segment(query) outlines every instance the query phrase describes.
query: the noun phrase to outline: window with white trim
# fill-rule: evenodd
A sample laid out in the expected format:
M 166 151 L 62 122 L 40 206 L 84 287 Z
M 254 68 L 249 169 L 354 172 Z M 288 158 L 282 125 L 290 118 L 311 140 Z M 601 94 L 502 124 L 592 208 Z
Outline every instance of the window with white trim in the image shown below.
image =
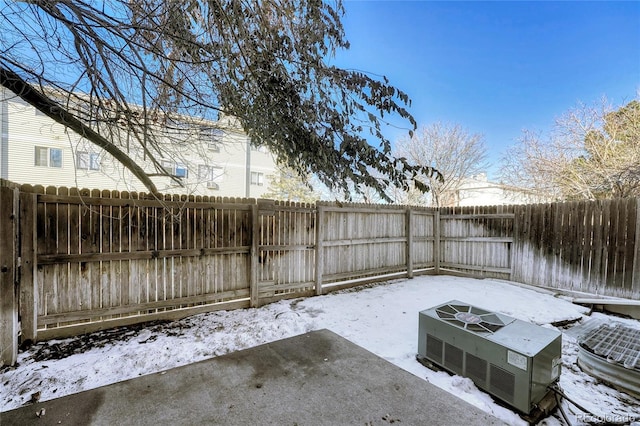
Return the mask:
M 200 140 L 206 143 L 208 149 L 214 152 L 220 152 L 222 140 L 223 140 L 224 132 L 222 129 L 211 127 L 205 126 L 201 126 L 199 130 L 199 136 Z
M 179 163 L 176 163 L 175 168 L 175 176 L 179 177 L 180 178 L 187 178 L 188 176 L 188 171 L 187 167 L 183 164 Z
M 76 155 L 76 168 L 82 170 L 100 170 L 100 161 L 99 154 L 85 151 L 78 151 Z
M 220 189 L 220 183 L 222 179 L 223 173 L 223 168 L 218 166 L 204 165 L 199 165 L 198 170 L 198 174 L 200 181 L 206 184 L 206 188 L 216 190 Z
M 171 161 L 165 160 L 161 160 L 161 164 L 162 168 L 166 174 L 171 175 L 173 175 L 173 162 Z
M 96 153 L 90 153 L 89 160 L 89 168 L 92 170 L 100 170 L 101 166 L 100 159 L 100 155 Z
M 251 172 L 251 185 L 263 186 L 264 184 L 264 173 L 258 172 Z
M 62 149 L 37 146 L 35 147 L 34 164 L 35 166 L 48 167 L 62 168 Z
M 170 161 L 168 160 L 161 160 L 161 165 L 163 169 L 168 175 L 173 176 L 180 178 L 188 178 L 188 169 L 185 164 Z

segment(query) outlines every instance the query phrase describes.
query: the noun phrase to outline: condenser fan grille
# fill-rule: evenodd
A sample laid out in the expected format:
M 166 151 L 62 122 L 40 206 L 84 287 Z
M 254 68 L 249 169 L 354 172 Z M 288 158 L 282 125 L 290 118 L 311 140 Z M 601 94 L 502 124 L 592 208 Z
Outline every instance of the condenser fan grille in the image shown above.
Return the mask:
M 439 318 L 459 327 L 470 331 L 482 333 L 493 333 L 506 325 L 496 314 L 470 305 L 462 305 L 448 304 L 436 308 L 436 312 Z

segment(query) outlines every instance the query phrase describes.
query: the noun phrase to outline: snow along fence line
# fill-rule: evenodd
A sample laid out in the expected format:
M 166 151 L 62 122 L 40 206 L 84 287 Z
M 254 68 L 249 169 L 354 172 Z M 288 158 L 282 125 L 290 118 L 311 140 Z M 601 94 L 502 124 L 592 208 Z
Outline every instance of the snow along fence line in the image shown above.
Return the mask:
M 2 279 L 0 351 L 3 363 L 14 363 L 18 339 L 35 341 L 80 334 L 111 327 L 159 319 L 174 319 L 206 311 L 257 306 L 281 299 L 313 295 L 370 281 L 426 273 L 452 273 L 508 279 L 529 284 L 626 297 L 640 297 L 636 240 L 638 200 L 623 200 L 539 205 L 442 208 L 330 203 L 304 204 L 261 200 L 167 195 L 161 200 L 143 194 L 68 188 L 13 186 L 3 185 L 0 228 Z

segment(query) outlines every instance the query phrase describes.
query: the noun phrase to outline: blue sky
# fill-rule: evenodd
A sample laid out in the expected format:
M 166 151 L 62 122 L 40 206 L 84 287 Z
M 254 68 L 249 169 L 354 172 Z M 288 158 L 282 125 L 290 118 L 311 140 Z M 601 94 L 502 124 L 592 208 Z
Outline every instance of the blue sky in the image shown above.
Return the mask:
M 359 69 L 388 77 L 392 84 L 408 93 L 413 102 L 410 110 L 420 125 L 440 121 L 459 123 L 471 132 L 484 134 L 493 166 L 489 173 L 491 177 L 507 145 L 515 143 L 523 129 L 547 131 L 557 117 L 580 102 L 595 102 L 605 95 L 615 105 L 633 99 L 640 90 L 640 2 L 584 1 L 493 2 L 375 1 L 346 0 L 343 24 L 352 48 L 338 54 L 332 62 L 342 67 Z M 394 141 L 405 132 L 391 130 L 388 134 Z

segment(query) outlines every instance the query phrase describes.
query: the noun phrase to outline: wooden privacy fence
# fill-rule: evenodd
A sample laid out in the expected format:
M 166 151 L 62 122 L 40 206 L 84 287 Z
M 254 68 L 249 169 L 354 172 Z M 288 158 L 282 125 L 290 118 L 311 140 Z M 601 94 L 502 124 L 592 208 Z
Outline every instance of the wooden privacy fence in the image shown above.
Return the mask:
M 640 295 L 640 242 L 638 215 L 640 199 L 601 200 L 588 202 L 575 202 L 519 206 L 515 208 L 513 262 L 512 280 L 528 284 L 616 297 L 638 299 Z
M 158 319 L 174 319 L 205 311 L 251 307 L 285 298 L 313 295 L 366 282 L 423 273 L 453 273 L 508 279 L 534 285 L 633 298 L 640 296 L 638 251 L 636 245 L 638 200 L 623 200 L 541 205 L 448 208 L 435 209 L 419 207 L 322 203 L 315 205 L 264 200 L 169 196 L 161 200 L 137 193 L 17 186 L 4 182 L 0 187 L 0 319 L 1 323 L 0 348 L 3 363 L 15 362 L 18 327 L 23 341 L 74 335 L 105 328 Z
M 608 296 L 636 299 L 640 298 L 640 246 L 635 243 L 640 240 L 639 211 L 640 199 L 624 199 L 588 201 L 530 205 L 444 208 L 439 210 L 440 242 L 439 262 L 442 268 L 484 277 L 506 278 L 513 281 L 536 286 Z

